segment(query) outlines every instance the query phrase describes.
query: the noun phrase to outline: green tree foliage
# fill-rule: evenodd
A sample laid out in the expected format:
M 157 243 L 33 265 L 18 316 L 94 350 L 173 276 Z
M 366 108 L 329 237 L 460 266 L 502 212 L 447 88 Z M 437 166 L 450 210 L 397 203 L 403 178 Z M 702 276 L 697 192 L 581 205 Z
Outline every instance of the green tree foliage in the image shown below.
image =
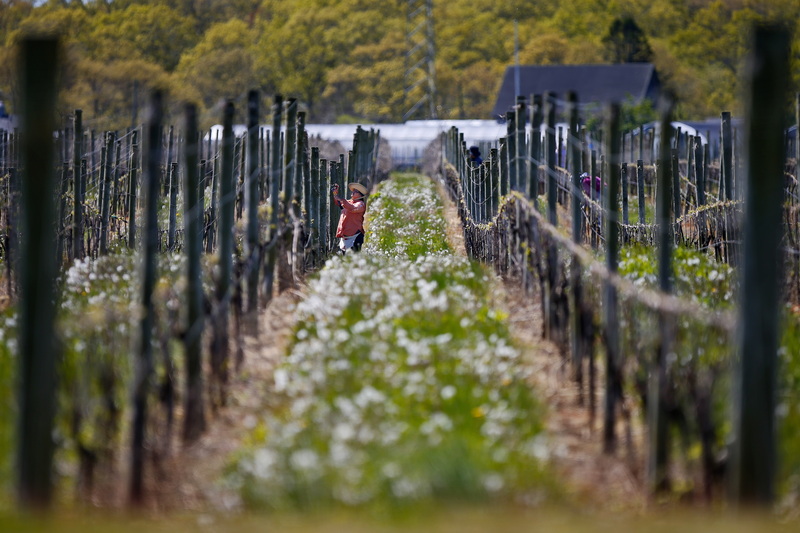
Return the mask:
M 652 61 L 653 52 L 644 33 L 632 17 L 624 17 L 615 19 L 603 39 L 603 43 L 607 46 L 611 60 L 615 63 L 635 63 Z
M 603 62 L 602 47 L 593 39 L 578 41 L 572 41 L 564 35 L 555 31 L 549 30 L 545 32 L 536 33 L 530 38 L 525 40 L 526 44 L 520 51 L 520 64 L 541 65 L 572 64 L 594 64 Z
M 163 5 L 146 6 L 142 5 L 132 5 L 127 8 L 97 15 L 93 18 L 87 44 L 91 56 L 99 60 L 115 59 L 119 57 L 140 58 L 157 65 L 167 71 L 172 71 L 177 65 L 183 52 L 193 47 L 198 38 L 195 29 L 195 21 L 173 9 Z
M 255 87 L 269 90 L 272 88 L 265 76 L 259 74 L 256 55 L 257 33 L 240 20 L 233 20 L 212 25 L 197 45 L 184 53 L 175 73 L 176 84 L 184 89 L 188 98 L 202 105 L 204 109 L 218 111 L 224 101 L 230 99 L 238 103 L 238 108 L 244 110 L 244 99 L 248 90 Z
M 10 109 L 14 110 L 14 46 L 21 34 L 55 32 L 63 35 L 67 57 L 64 79 L 63 106 L 89 109 L 99 123 L 118 126 L 131 120 L 130 101 L 134 81 L 144 94 L 155 85 L 168 90 L 172 99 L 191 99 L 202 105 L 203 126 L 218 122 L 218 102 L 228 98 L 239 99 L 249 88 L 260 88 L 267 99 L 275 92 L 298 98 L 313 122 L 333 121 L 345 116 L 364 120 L 399 120 L 414 102 L 404 94 L 408 28 L 405 0 L 122 0 L 84 2 L 7 0 L 0 3 L 0 91 Z M 514 20 L 518 25 L 520 61 L 524 64 L 573 64 L 652 60 L 663 83 L 678 96 L 678 118 L 716 117 L 723 108 L 739 115 L 742 71 L 749 46 L 749 27 L 759 21 L 781 21 L 794 27 L 792 76 L 795 90 L 800 89 L 800 1 L 787 0 L 497 0 L 487 4 L 466 0 L 433 1 L 438 116 L 444 118 L 488 117 L 506 67 L 514 62 Z
M 76 63 L 74 84 L 68 94 L 69 104 L 67 111 L 71 109 L 82 109 L 90 120 L 89 124 L 101 129 L 122 130 L 132 125 L 133 106 L 142 106 L 145 99 L 142 93 L 148 89 L 171 90 L 170 77 L 159 65 L 140 59 L 115 59 L 108 61 L 100 61 L 92 59 L 82 59 Z M 134 101 L 135 96 L 139 102 Z
M 494 96 L 499 87 L 505 65 L 513 59 L 513 24 L 497 24 L 498 17 L 496 10 L 502 10 L 505 2 L 500 2 L 490 11 L 478 3 L 451 2 L 443 4 L 433 14 L 440 20 L 446 20 L 447 24 L 438 24 L 435 29 L 437 46 L 437 63 L 436 67 L 440 100 L 440 118 L 469 118 L 477 116 L 487 116 L 494 104 Z
M 332 9 L 321 7 L 308 12 L 294 14 L 283 22 L 267 21 L 259 29 L 262 36 L 259 47 L 261 64 L 272 72 L 276 81 L 276 89 L 280 92 L 298 97 L 312 110 L 327 83 L 327 75 L 337 64 L 338 51 L 331 41 L 335 31 L 337 14 Z
M 333 101 L 345 102 L 353 100 L 352 110 L 344 106 L 337 109 L 338 114 L 345 114 L 351 111 L 359 117 L 368 117 L 378 121 L 399 121 L 404 113 L 403 82 L 404 63 L 403 59 L 404 45 L 401 32 L 390 32 L 376 45 L 360 45 L 352 51 L 351 64 L 332 70 L 328 78 L 328 88 L 322 96 Z
M 0 3 L 0 44 L 6 43 L 9 35 L 13 31 L 18 27 L 21 21 L 28 17 L 33 8 L 30 3 L 19 0 L 5 0 Z

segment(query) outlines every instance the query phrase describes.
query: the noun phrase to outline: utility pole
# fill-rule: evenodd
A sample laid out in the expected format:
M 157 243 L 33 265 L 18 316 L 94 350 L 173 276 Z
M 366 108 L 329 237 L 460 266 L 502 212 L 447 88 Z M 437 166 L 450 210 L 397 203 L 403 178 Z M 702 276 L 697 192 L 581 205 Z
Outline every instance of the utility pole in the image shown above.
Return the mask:
M 406 106 L 413 102 L 403 116 L 403 122 L 416 116 L 423 105 L 428 104 L 429 109 L 427 118 L 437 119 L 436 100 L 435 63 L 435 48 L 433 18 L 433 0 L 407 0 L 407 38 L 406 68 L 404 78 L 404 99 Z

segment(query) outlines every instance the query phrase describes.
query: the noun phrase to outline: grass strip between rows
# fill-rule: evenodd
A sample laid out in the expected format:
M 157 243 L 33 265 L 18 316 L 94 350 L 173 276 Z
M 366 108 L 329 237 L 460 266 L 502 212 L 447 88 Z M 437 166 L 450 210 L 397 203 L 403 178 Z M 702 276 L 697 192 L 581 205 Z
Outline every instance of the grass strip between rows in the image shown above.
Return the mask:
M 542 499 L 556 491 L 541 465 L 546 456 L 540 407 L 529 384 L 529 373 L 511 339 L 503 314 L 490 306 L 493 279 L 482 267 L 454 254 L 446 242 L 441 198 L 431 180 L 415 175 L 401 175 L 383 184 L 379 192 L 369 200 L 367 242 L 362 252 L 332 259 L 309 284 L 307 297 L 297 306 L 298 320 L 286 358 L 275 372 L 275 388 L 282 397 L 278 407 L 267 413 L 252 434 L 251 447 L 235 463 L 231 480 L 239 486 L 245 502 L 255 508 L 300 509 L 330 505 L 393 507 L 440 502 Z

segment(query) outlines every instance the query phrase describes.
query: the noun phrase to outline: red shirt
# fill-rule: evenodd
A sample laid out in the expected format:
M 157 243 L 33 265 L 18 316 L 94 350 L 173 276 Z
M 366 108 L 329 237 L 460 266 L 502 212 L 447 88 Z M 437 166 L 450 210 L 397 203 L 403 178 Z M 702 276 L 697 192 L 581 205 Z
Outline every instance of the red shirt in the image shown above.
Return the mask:
M 340 199 L 339 204 L 343 209 L 341 213 L 336 233 L 336 237 L 350 237 L 355 235 L 359 232 L 364 233 L 363 224 L 366 207 L 365 202 L 361 199 L 351 202 L 345 199 Z

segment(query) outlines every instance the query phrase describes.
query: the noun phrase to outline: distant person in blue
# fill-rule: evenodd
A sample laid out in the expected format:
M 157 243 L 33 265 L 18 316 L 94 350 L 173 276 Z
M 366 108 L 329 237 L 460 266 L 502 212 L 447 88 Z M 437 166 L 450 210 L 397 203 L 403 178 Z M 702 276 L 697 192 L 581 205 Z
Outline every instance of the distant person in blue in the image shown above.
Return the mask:
M 471 165 L 475 167 L 479 166 L 483 161 L 480 150 L 477 146 L 471 146 L 469 149 L 469 154 Z
M 0 102 L 0 118 L 8 118 L 8 114 L 5 107 L 4 103 L 1 99 Z

